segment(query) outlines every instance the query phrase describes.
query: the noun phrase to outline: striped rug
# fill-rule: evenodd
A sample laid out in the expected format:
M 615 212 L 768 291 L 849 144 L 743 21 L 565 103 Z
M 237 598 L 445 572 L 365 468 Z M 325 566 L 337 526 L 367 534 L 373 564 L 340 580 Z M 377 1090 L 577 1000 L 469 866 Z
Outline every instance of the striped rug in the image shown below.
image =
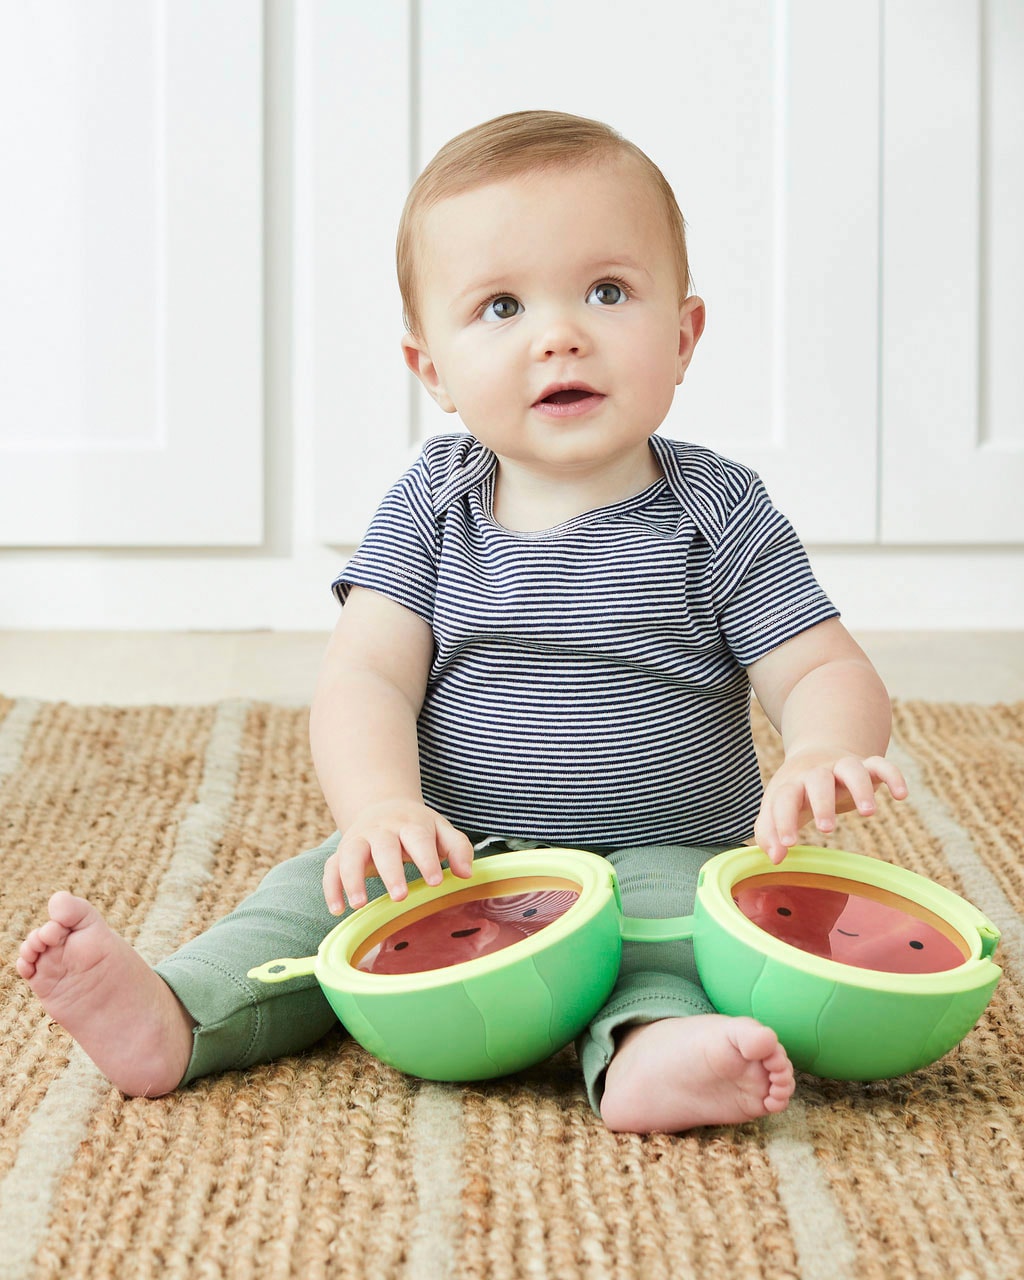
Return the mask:
M 166 1100 L 127 1100 L 110 1088 L 60 1029 L 50 1025 L 12 967 L 18 941 L 43 915 L 48 894 L 60 885 L 90 896 L 151 961 L 219 918 L 278 860 L 320 841 L 329 822 L 311 769 L 302 711 L 236 702 L 201 708 L 87 708 L 0 699 L 0 895 L 4 948 L 0 982 L 0 1274 L 7 1280 L 208 1277 L 383 1280 L 728 1277 L 860 1278 L 1024 1277 L 1024 705 L 987 707 L 906 703 L 898 707 L 894 753 L 911 782 L 912 799 L 867 822 L 845 819 L 833 843 L 905 865 L 971 898 L 1001 930 L 1004 978 L 980 1026 L 944 1060 L 912 1076 L 878 1084 L 846 1085 L 803 1078 L 789 1111 L 767 1122 L 677 1136 L 625 1137 L 606 1133 L 586 1104 L 571 1050 L 515 1079 L 465 1088 L 418 1082 L 376 1063 L 338 1032 L 304 1056 L 202 1082 Z M 770 767 L 777 749 L 759 723 L 764 760 Z

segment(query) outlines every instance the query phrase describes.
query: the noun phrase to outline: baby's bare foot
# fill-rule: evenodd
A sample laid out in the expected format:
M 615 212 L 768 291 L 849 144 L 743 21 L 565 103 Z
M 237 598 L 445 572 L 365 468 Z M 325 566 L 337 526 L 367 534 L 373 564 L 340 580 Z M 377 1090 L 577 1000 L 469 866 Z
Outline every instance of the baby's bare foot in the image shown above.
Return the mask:
M 125 940 L 113 931 L 89 902 L 62 891 L 49 899 L 50 920 L 30 934 L 21 946 L 16 968 L 40 1000 L 48 1015 L 65 1028 L 114 1085 L 130 1096 L 159 1096 L 173 1090 L 182 1078 L 191 1055 L 193 1023 L 169 987 Z
M 632 1028 L 625 1034 L 607 1071 L 601 1113 L 610 1130 L 629 1132 L 677 1132 L 698 1126 L 741 1123 L 784 1110 L 795 1088 L 793 1068 L 774 1031 L 753 1020 L 713 1014 L 686 1018 L 671 1018 Z

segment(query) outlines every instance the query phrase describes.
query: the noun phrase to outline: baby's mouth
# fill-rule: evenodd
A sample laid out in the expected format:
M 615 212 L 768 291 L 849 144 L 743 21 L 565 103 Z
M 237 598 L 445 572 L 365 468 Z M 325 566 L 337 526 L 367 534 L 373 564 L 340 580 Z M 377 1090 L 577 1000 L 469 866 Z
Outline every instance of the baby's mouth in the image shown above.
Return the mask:
M 605 398 L 603 394 L 583 385 L 577 386 L 565 386 L 549 390 L 534 403 L 533 408 L 552 416 L 573 416 L 587 411 L 601 403 Z
M 580 400 L 590 397 L 593 393 L 580 388 L 575 388 L 555 392 L 543 398 L 542 403 L 559 405 L 575 403 Z

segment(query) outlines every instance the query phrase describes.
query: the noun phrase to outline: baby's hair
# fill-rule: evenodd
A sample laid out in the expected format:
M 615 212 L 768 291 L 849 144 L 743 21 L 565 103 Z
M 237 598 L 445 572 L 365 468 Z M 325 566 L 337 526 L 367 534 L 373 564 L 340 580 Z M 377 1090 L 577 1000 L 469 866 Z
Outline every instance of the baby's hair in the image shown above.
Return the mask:
M 675 253 L 681 300 L 687 296 L 691 287 L 687 255 L 684 220 L 673 191 L 662 172 L 643 151 L 606 124 L 582 117 L 554 111 L 532 110 L 502 115 L 460 134 L 444 145 L 427 165 L 411 189 L 402 214 L 397 239 L 397 270 L 407 331 L 418 335 L 420 323 L 415 265 L 418 227 L 424 213 L 442 200 L 483 185 L 550 168 L 571 169 L 582 167 L 605 153 L 631 156 L 663 205 Z

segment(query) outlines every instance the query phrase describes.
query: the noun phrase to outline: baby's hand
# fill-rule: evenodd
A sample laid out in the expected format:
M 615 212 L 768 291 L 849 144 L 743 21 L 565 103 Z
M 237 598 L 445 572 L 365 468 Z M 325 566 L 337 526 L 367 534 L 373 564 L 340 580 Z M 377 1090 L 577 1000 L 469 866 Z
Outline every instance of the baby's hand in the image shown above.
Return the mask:
M 469 839 L 438 813 L 420 802 L 397 800 L 373 805 L 362 811 L 346 830 L 338 848 L 325 865 L 323 880 L 325 899 L 332 914 L 341 914 L 346 896 L 353 910 L 368 902 L 364 877 L 373 870 L 383 881 L 391 898 L 396 901 L 404 899 L 408 891 L 403 864 L 410 861 L 415 864 L 428 884 L 440 884 L 443 875 L 441 861 L 446 858 L 453 873 L 464 879 L 472 874 L 473 849 Z
M 798 753 L 788 758 L 767 785 L 754 831 L 755 841 L 775 864 L 781 863 L 790 847 L 797 843 L 799 828 L 813 817 L 818 831 L 827 834 L 834 831 L 836 814 L 856 809 L 862 816 L 869 816 L 876 811 L 875 790 L 885 785 L 896 800 L 904 799 L 909 791 L 899 767 L 881 756 L 861 757 L 822 749 Z

